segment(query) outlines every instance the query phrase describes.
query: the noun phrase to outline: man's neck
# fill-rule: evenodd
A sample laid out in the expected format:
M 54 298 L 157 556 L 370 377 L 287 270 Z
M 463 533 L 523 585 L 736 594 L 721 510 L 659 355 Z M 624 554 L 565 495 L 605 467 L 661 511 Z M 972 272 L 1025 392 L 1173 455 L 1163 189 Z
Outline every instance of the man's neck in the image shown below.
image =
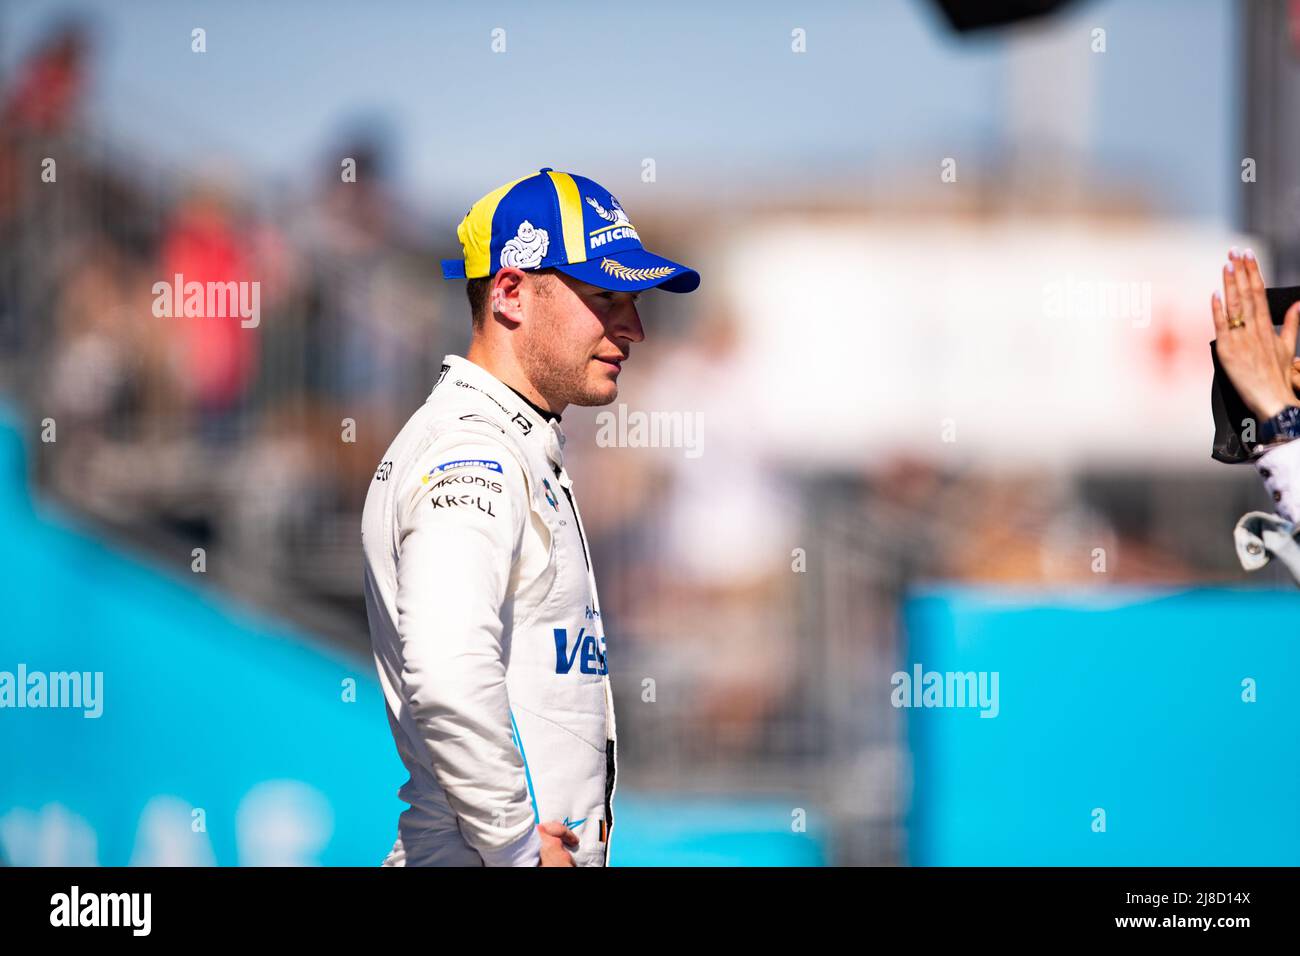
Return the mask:
M 560 417 L 559 413 L 554 412 L 539 405 L 530 399 L 517 389 L 507 384 L 507 387 L 530 406 L 538 415 L 545 419 L 550 420 L 560 421 Z
M 491 350 L 482 340 L 476 339 L 471 342 L 466 358 L 505 384 L 543 417 L 554 417 L 558 420 L 565 406 L 554 408 L 535 388 L 508 350 Z

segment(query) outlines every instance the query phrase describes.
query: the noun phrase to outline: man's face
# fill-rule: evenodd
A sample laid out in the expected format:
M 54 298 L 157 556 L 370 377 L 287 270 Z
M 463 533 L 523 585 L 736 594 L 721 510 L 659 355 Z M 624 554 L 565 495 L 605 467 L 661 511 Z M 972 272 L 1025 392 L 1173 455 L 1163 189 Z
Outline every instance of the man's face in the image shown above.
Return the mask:
M 610 404 L 618 395 L 617 381 L 622 362 L 628 357 L 632 343 L 645 339 L 636 306 L 639 293 L 616 292 L 594 287 L 557 271 L 527 274 L 527 291 L 521 296 L 527 315 L 520 359 L 530 380 L 554 408 L 565 405 L 594 406 Z

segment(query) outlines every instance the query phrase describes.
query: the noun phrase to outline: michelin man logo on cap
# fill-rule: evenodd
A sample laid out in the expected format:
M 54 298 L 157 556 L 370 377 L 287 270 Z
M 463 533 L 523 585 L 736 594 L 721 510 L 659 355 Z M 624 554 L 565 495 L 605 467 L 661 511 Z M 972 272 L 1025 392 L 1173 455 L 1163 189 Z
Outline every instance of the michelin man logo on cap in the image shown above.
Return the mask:
M 681 293 L 693 291 L 700 283 L 696 271 L 645 249 L 627 211 L 611 192 L 589 178 L 546 168 L 508 183 L 483 196 L 468 211 L 456 230 L 463 250 L 463 257 L 442 260 L 444 278 L 490 278 L 499 268 L 556 269 L 571 278 L 607 290 L 632 292 L 652 288 Z
M 534 268 L 541 263 L 547 252 L 549 244 L 549 237 L 546 230 L 535 228 L 529 221 L 525 220 L 520 224 L 515 237 L 506 242 L 501 250 L 500 263 L 501 268 L 511 267 L 525 269 Z
M 587 196 L 586 201 L 596 212 L 601 218 L 611 223 L 632 226 L 629 218 L 618 201 L 611 196 L 613 211 L 608 211 L 595 199 Z

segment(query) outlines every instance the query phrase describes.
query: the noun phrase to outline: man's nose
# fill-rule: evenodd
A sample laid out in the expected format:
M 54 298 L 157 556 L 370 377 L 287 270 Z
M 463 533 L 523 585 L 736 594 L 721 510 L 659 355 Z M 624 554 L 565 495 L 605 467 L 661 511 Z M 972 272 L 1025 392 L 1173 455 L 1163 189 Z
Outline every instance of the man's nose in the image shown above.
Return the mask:
M 626 309 L 622 310 L 615 331 L 620 337 L 626 338 L 632 342 L 639 342 L 645 339 L 644 331 L 639 318 L 639 314 L 635 302 L 629 302 Z

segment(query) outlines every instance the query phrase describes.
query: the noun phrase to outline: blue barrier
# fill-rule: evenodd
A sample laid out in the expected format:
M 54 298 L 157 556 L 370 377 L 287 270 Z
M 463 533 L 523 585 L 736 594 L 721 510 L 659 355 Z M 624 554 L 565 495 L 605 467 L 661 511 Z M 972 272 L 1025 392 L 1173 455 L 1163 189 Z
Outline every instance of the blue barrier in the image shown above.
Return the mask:
M 11 863 L 47 861 L 50 845 L 74 860 L 112 865 L 140 862 L 294 862 L 330 864 L 378 863 L 393 841 L 403 772 L 389 735 L 372 662 L 326 650 L 303 635 L 118 552 L 51 510 L 43 514 L 28 501 L 22 441 L 13 425 L 0 425 L 0 575 L 3 583 L 0 671 L 102 673 L 102 716 L 86 718 L 78 708 L 0 709 L 0 842 Z M 355 702 L 344 701 L 344 680 L 355 680 Z
M 803 805 L 801 800 L 754 799 L 740 796 L 684 797 L 677 795 L 625 795 L 621 786 L 615 809 L 615 824 L 611 847 L 611 861 L 618 865 L 653 866 L 824 866 L 827 862 L 827 830 L 817 809 Z M 808 832 L 794 832 L 794 812 L 799 808 L 808 812 L 802 817 Z
M 1300 863 L 1300 764 L 1300 597 L 1293 591 L 1197 589 L 1168 594 L 1117 589 L 1067 597 L 963 588 L 935 588 L 915 594 L 903 610 L 908 645 L 899 671 L 998 673 L 997 715 L 986 719 L 975 706 L 903 708 L 913 766 L 912 800 L 907 822 L 909 863 L 924 865 L 1295 865 Z

